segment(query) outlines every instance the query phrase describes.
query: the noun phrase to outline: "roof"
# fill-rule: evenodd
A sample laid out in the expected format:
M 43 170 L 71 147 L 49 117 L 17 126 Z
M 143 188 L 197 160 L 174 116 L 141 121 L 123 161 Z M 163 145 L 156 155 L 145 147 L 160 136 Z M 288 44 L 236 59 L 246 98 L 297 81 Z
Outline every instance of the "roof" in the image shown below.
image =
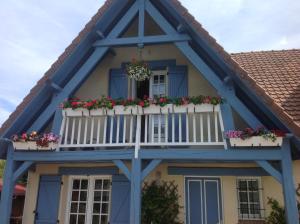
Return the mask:
M 178 0 L 171 0 L 167 3 L 179 13 L 188 25 L 192 27 L 210 46 L 242 80 L 247 85 L 257 93 L 280 119 L 297 135 L 300 136 L 299 109 L 293 112 L 292 109 L 298 106 L 288 106 L 296 103 L 282 99 L 279 103 L 279 98 L 283 95 L 285 95 L 287 100 L 287 94 L 292 95 L 287 89 L 291 89 L 289 82 L 285 82 L 285 88 L 277 88 L 275 87 L 271 90 L 270 86 L 275 86 L 274 82 L 280 84 L 279 80 L 274 81 L 266 76 L 263 71 L 265 70 L 257 72 L 264 62 L 276 64 L 276 61 L 282 65 L 286 60 L 282 62 L 279 57 L 275 60 L 267 59 L 260 60 L 256 57 L 252 56 L 250 57 L 254 59 L 245 59 L 253 55 L 257 55 L 260 53 L 244 53 L 229 55 L 216 41 L 187 10 Z M 35 96 L 45 83 L 59 68 L 78 45 L 83 38 L 92 30 L 96 23 L 102 16 L 115 0 L 107 0 L 96 14 L 57 60 L 45 74 L 37 83 L 30 92 L 2 126 L 0 130 L 0 134 L 10 127 L 16 118 L 20 115 L 27 105 Z M 293 73 L 292 77 L 299 76 L 299 71 L 292 66 L 290 70 L 287 65 L 285 66 L 289 71 L 289 75 Z M 298 66 L 299 64 L 299 54 L 292 54 L 293 51 L 283 51 L 287 54 L 291 54 L 288 58 L 298 57 Z M 271 68 L 271 66 L 264 65 L 264 69 Z M 271 76 L 274 77 L 282 77 L 280 76 L 277 69 L 277 76 Z M 273 70 L 269 70 L 268 74 L 273 73 Z M 295 87 L 294 83 L 290 83 L 293 88 Z M 299 97 L 299 86 L 298 88 L 297 93 Z M 279 71 L 285 73 L 283 69 Z M 258 78 L 261 76 L 265 77 L 265 78 Z M 264 86 L 261 82 L 265 82 Z M 256 62 L 260 65 L 255 65 Z
M 24 185 L 16 184 L 14 190 L 14 195 L 17 196 L 21 196 L 25 195 L 26 191 L 26 187 L 22 186 Z M 0 179 L 0 192 L 2 191 L 3 183 L 2 179 Z
M 245 78 L 249 80 L 253 79 L 255 82 L 254 88 L 256 92 L 263 97 L 273 111 L 277 113 L 284 122 L 300 137 L 300 49 L 293 49 L 291 50 L 269 51 L 265 51 L 242 53 L 231 54 L 232 57 L 249 75 Z

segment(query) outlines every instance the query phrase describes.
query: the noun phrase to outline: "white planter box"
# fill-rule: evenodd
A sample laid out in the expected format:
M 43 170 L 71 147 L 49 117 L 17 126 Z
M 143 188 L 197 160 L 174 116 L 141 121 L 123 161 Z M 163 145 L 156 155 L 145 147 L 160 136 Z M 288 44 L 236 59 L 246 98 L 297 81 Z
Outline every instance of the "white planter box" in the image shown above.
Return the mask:
M 94 109 L 90 110 L 90 116 L 102 116 L 106 115 L 107 111 L 106 113 L 106 109 L 102 108 L 98 108 L 100 109 Z
M 255 137 L 248 138 L 244 140 L 239 138 L 230 138 L 229 140 L 232 147 L 271 147 L 281 146 L 282 144 L 282 137 L 277 137 L 277 138 L 273 143 L 273 141 L 269 139 L 264 139 L 263 137 L 257 136 L 253 136 Z
M 49 143 L 49 146 L 47 147 L 41 147 L 36 145 L 36 142 L 32 141 L 27 141 L 29 142 L 13 142 L 13 146 L 15 150 L 55 150 L 58 146 L 58 144 L 56 143 Z
M 158 105 L 150 105 L 149 107 L 141 108 L 140 109 L 140 114 L 167 114 L 172 112 L 172 104 L 168 104 L 164 106 L 163 107 Z
M 200 111 L 200 113 L 203 112 L 210 112 L 217 111 L 215 112 L 219 111 L 219 105 L 213 106 L 215 105 L 209 104 L 202 104 L 200 105 L 195 105 L 195 112 L 199 113 Z
M 65 115 L 66 116 L 73 117 L 88 116 L 90 115 L 89 110 L 81 108 L 75 109 L 69 108 L 67 108 L 63 110 L 63 111 Z
M 124 107 L 126 106 L 116 105 L 118 106 L 114 106 L 114 108 L 110 110 L 107 110 L 107 115 L 113 116 L 114 115 L 124 115 L 137 114 L 138 112 L 138 106 L 128 106 Z
M 184 105 L 178 106 L 174 105 L 173 108 L 174 113 L 194 113 L 194 111 L 195 105 L 193 104 L 186 104 L 188 105 Z

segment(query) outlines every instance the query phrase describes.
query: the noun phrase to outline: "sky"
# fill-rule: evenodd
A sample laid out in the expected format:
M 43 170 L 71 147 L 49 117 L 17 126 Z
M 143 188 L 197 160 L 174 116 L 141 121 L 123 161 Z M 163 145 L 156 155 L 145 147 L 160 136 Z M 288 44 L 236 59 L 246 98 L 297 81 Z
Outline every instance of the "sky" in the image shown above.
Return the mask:
M 78 34 L 103 3 L 105 0 L 53 0 L 49 1 L 33 0 L 1 0 L 0 5 L 0 125 L 7 119 L 9 115 L 28 93 L 35 84 L 49 68 L 51 65 Z M 300 0 L 181 0 L 182 4 L 187 8 L 210 34 L 230 53 L 247 51 L 268 50 L 275 50 L 300 48 Z

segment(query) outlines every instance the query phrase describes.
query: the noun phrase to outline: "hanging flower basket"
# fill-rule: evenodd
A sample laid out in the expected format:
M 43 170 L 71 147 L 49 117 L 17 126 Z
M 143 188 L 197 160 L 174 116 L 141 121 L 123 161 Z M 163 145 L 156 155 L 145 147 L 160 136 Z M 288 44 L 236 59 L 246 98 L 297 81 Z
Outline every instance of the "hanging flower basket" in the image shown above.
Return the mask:
M 152 72 L 148 66 L 144 61 L 139 61 L 133 60 L 131 63 L 126 66 L 126 70 L 128 75 L 130 79 L 133 79 L 137 81 L 144 81 L 150 78 L 152 74 Z

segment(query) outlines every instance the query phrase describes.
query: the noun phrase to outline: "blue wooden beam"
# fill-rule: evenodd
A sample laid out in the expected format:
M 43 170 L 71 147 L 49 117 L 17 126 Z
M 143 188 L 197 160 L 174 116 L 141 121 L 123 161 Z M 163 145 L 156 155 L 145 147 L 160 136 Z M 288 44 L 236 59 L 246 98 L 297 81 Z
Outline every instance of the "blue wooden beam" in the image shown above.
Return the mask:
M 13 195 L 15 183 L 13 180 L 13 176 L 14 170 L 16 166 L 16 162 L 13 160 L 13 156 L 14 150 L 12 145 L 11 143 L 8 149 L 7 156 L 7 158 L 4 173 L 3 181 L 3 185 L 1 194 L 0 207 L 0 223 L 2 224 L 8 223 L 10 222 L 10 218 L 12 205 Z
M 30 132 L 34 130 L 39 131 L 49 120 L 51 118 L 61 102 L 70 96 L 82 83 L 88 76 L 101 59 L 104 57 L 109 48 L 107 47 L 103 47 L 99 48 L 96 48 L 92 54 L 66 85 L 64 88 L 64 90 L 59 93 L 35 121 L 29 129 Z M 108 39 L 113 38 L 117 38 L 124 30 L 137 13 L 139 8 L 137 2 L 135 2 L 120 21 L 116 25 L 112 30 L 107 37 Z
M 22 163 L 17 169 L 14 173 L 13 176 L 13 181 L 16 183 L 21 176 L 25 174 L 28 170 L 34 163 L 30 161 L 26 161 Z
M 52 133 L 53 133 L 57 135 L 61 134 L 60 133 L 60 131 L 62 124 L 63 117 L 62 113 L 62 109 L 61 108 L 57 108 L 55 113 L 52 125 L 52 131 L 51 129 Z
M 106 161 L 122 159 L 126 160 L 127 159 L 132 159 L 134 155 L 134 150 L 126 150 L 123 149 L 119 150 L 109 150 L 109 152 L 106 150 L 84 151 L 66 151 L 44 152 L 14 152 L 14 160 L 19 161 L 23 161 L 46 162 L 89 162 Z
M 282 178 L 284 197 L 286 216 L 286 218 L 287 224 L 299 224 L 299 212 L 298 212 L 296 196 L 294 180 L 293 169 L 293 164 L 291 156 L 290 139 L 286 137 L 283 141 L 282 152 L 282 158 L 281 162 L 282 170 Z
M 119 160 L 113 160 L 114 164 L 121 170 L 128 179 L 130 182 L 131 180 L 131 174 L 128 168 L 124 163 L 123 161 Z
M 233 167 L 181 167 L 171 166 L 169 167 L 168 168 L 168 175 L 174 175 L 195 176 L 270 176 L 270 174 L 263 169 L 259 167 L 239 167 L 241 168 Z
M 241 116 L 252 128 L 257 128 L 255 127 L 261 126 L 261 123 L 253 114 L 237 97 L 218 77 L 216 73 L 207 65 L 191 47 L 188 42 L 177 42 L 175 44 L 179 50 L 183 53 L 196 68 L 206 79 L 218 92 L 222 97 L 225 97 L 228 102 Z M 170 24 L 152 4 L 149 0 L 146 3 L 146 9 L 151 16 L 154 20 L 162 29 L 165 33 L 171 35 L 176 33 L 176 31 Z
M 139 16 L 138 31 L 138 35 L 141 39 L 143 37 L 145 32 L 144 33 L 145 27 L 145 0 L 139 0 Z
M 260 149 L 256 150 L 253 148 L 247 148 L 240 150 L 239 149 L 219 150 L 199 149 L 201 150 L 193 149 L 179 149 L 142 149 L 139 151 L 141 159 L 167 159 L 185 160 L 208 161 L 250 161 L 263 160 L 276 161 L 280 160 L 282 156 L 281 151 L 277 148 L 271 148 L 267 150 Z
M 55 92 L 60 92 L 64 89 L 61 87 L 52 80 L 50 79 L 49 78 L 46 82 L 48 86 L 49 85 Z
M 152 160 L 142 172 L 142 176 L 141 181 L 143 181 L 156 167 L 160 164 L 162 160 L 158 159 L 154 159 L 156 160 Z
M 131 182 L 131 191 L 130 210 L 130 224 L 140 224 L 141 222 L 141 159 L 137 158 L 139 159 L 132 159 L 132 163 Z
M 95 48 L 96 47 L 111 46 L 128 46 L 135 45 L 140 43 L 145 44 L 154 44 L 171 43 L 173 42 L 188 41 L 192 39 L 187 35 L 185 34 L 175 34 L 173 35 L 157 35 L 153 36 L 137 37 L 116 38 L 99 40 L 94 43 Z
M 223 121 L 224 127 L 224 131 L 235 130 L 235 125 L 234 123 L 232 110 L 230 105 L 226 102 L 224 102 L 224 103 L 220 105 L 221 113 Z
M 282 184 L 282 177 L 281 173 L 277 170 L 267 161 L 256 161 L 256 163 L 272 176 L 281 184 Z

